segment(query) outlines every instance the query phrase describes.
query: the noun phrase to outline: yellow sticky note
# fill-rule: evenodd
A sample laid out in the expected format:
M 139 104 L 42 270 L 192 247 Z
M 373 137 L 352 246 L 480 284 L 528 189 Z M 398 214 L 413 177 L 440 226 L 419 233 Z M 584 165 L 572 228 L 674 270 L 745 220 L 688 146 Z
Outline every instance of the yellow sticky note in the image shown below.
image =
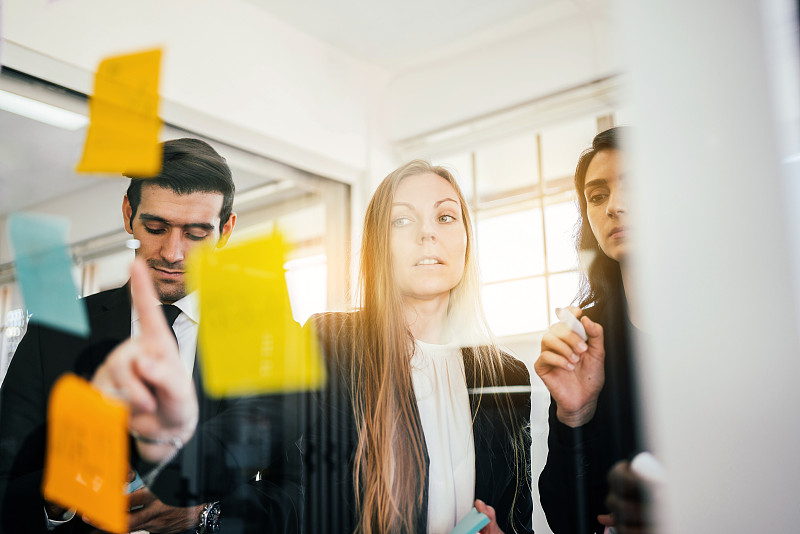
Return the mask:
M 161 57 L 163 52 L 159 49 L 107 58 L 100 63 L 95 78 L 94 93 L 90 100 L 90 121 L 82 158 L 77 167 L 77 172 L 94 172 L 123 173 L 139 177 L 155 176 L 161 171 L 162 153 L 158 138 L 161 122 L 158 115 L 159 101 L 158 89 Z
M 310 328 L 304 329 L 293 319 L 283 267 L 288 247 L 277 232 L 269 236 L 219 249 L 202 248 L 193 252 L 189 259 L 188 272 L 192 285 L 199 290 L 201 317 L 199 332 L 200 360 L 205 389 L 213 396 L 227 396 L 315 389 L 323 386 L 325 374 L 316 337 Z
M 128 471 L 128 409 L 120 402 L 106 398 L 86 381 L 69 373 L 58 380 L 54 386 L 49 400 L 47 450 L 42 492 L 45 498 L 64 507 L 77 509 L 79 514 L 87 516 L 95 526 L 110 532 L 128 532 L 126 483 Z

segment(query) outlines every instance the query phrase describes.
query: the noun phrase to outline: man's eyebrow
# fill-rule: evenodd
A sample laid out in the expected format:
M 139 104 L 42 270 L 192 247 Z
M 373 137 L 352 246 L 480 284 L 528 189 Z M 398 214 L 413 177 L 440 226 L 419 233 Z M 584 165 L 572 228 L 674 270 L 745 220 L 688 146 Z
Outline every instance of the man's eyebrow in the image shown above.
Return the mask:
M 585 183 L 584 188 L 584 190 L 591 188 L 589 187 L 602 186 L 607 185 L 607 180 L 602 178 L 600 179 L 595 179 Z
M 173 223 L 166 219 L 162 217 L 155 215 L 143 213 L 138 216 L 143 221 L 156 222 L 173 227 Z M 199 223 L 189 223 L 181 226 L 184 228 L 196 228 L 209 231 L 213 231 L 215 227 L 213 224 L 207 222 L 203 223 L 197 222 Z
M 209 231 L 213 231 L 216 227 L 213 225 L 209 223 L 191 223 L 183 225 L 183 228 L 195 228 L 204 230 Z
M 143 213 L 139 213 L 139 218 L 145 221 L 158 222 L 168 225 L 172 224 L 166 219 L 155 215 Z

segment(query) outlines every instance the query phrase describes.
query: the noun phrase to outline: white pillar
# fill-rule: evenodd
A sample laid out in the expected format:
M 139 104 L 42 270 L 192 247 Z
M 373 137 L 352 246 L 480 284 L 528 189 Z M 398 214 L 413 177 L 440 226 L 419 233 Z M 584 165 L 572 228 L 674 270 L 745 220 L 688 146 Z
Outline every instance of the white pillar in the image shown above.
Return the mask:
M 663 459 L 669 474 L 663 509 L 665 532 L 797 532 L 800 524 L 799 486 L 800 472 L 800 347 L 793 287 L 799 279 L 790 259 L 800 243 L 789 239 L 787 205 L 800 210 L 800 197 L 785 202 L 771 84 L 765 43 L 771 35 L 763 26 L 760 2 L 733 0 L 619 0 L 624 51 L 629 61 L 636 128 L 632 150 L 631 203 L 637 228 L 638 272 L 645 324 L 651 335 L 641 347 L 649 428 L 655 452 Z

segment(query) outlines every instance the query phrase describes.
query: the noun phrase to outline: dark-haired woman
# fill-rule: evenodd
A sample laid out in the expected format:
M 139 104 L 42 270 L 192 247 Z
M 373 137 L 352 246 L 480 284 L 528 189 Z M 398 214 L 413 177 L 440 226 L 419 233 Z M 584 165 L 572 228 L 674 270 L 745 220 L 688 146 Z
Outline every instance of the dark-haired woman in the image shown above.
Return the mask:
M 549 418 L 548 459 L 539 481 L 541 503 L 550 526 L 556 534 L 602 532 L 613 522 L 605 502 L 609 492 L 607 476 L 614 463 L 632 456 L 639 447 L 630 335 L 633 331 L 629 302 L 631 287 L 627 260 L 629 249 L 627 211 L 624 194 L 625 166 L 620 144 L 624 129 L 613 128 L 596 135 L 591 148 L 581 154 L 575 175 L 575 185 L 580 207 L 581 224 L 578 242 L 579 251 L 592 251 L 595 255 L 588 268 L 584 285 L 579 296 L 580 308 L 569 308 L 581 321 L 587 336 L 586 341 L 562 322 L 553 325 L 542 339 L 541 352 L 534 368 L 549 390 L 552 398 Z

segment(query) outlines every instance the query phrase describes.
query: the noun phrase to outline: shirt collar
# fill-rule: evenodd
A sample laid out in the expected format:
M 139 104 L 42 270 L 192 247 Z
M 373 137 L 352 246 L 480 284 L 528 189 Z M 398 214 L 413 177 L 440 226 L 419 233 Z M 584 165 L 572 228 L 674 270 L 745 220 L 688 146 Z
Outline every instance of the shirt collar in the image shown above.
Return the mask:
M 186 316 L 194 322 L 199 324 L 200 316 L 199 300 L 198 291 L 193 291 L 178 301 L 174 303 Z
M 178 307 L 192 322 L 199 324 L 200 317 L 199 300 L 198 291 L 193 291 L 172 304 Z M 132 322 L 136 322 L 139 318 L 136 309 L 132 307 Z

